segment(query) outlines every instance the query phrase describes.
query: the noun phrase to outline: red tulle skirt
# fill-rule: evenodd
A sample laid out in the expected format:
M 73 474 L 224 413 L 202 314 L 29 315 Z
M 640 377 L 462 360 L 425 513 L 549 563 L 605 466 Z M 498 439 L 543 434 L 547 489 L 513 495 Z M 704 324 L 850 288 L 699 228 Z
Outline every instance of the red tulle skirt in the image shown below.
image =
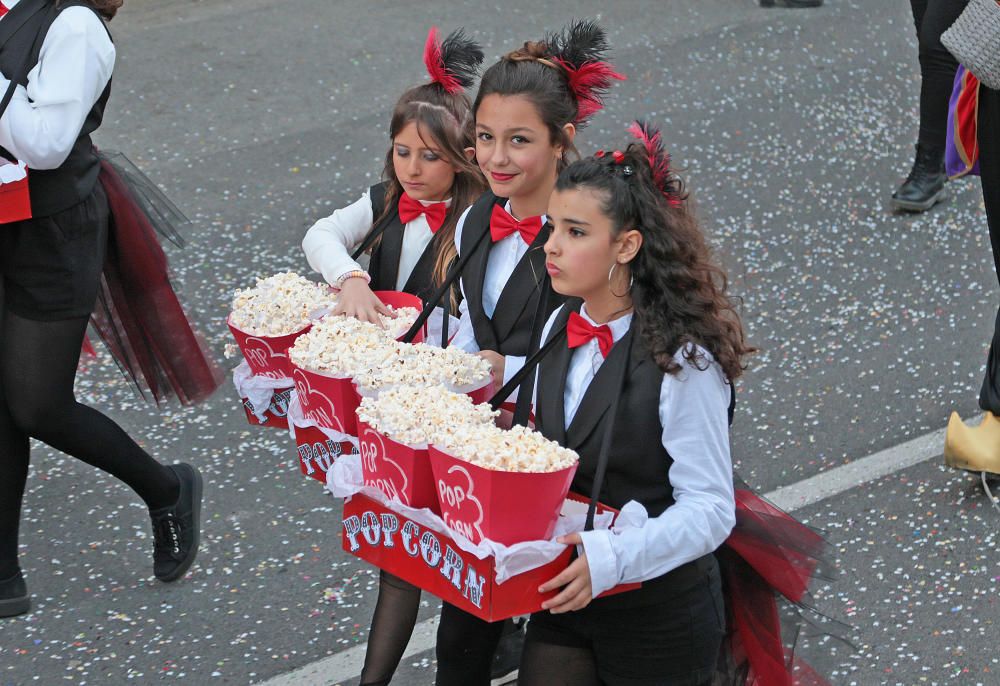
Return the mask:
M 720 660 L 718 683 L 734 686 L 829 686 L 827 681 L 807 663 L 796 655 L 795 648 L 800 630 L 806 624 L 817 626 L 803 614 L 814 610 L 806 604 L 810 582 L 817 578 L 830 578 L 823 556 L 826 543 L 822 536 L 756 494 L 743 483 L 736 486 L 736 525 L 724 545 L 716 552 L 720 565 L 728 611 L 727 637 Z M 850 646 L 845 625 L 816 613 L 817 620 L 826 623 L 821 632 Z M 779 611 L 779 602 L 787 602 L 789 611 L 782 615 Z
M 158 239 L 159 234 L 177 241 L 176 219 L 184 217 L 167 201 L 156 187 L 122 156 L 102 154 L 99 180 L 108 198 L 110 221 L 107 253 L 98 300 L 91 318 L 92 325 L 111 353 L 122 371 L 144 397 L 159 403 L 174 394 L 183 404 L 196 403 L 206 398 L 221 384 L 223 377 L 220 367 L 214 362 L 202 340 L 193 329 L 169 281 L 167 259 Z

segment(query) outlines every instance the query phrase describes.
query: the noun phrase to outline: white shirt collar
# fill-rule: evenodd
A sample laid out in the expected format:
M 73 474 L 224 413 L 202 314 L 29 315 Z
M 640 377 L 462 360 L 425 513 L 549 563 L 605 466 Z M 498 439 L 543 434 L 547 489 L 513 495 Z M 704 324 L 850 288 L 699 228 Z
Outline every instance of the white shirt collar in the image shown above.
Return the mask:
M 12 10 L 21 0 L 0 0 L 0 4 L 3 4 L 8 10 Z
M 607 323 L 612 333 L 613 339 L 616 342 L 622 338 L 628 331 L 634 314 L 630 312 Z M 580 315 L 589 323 L 595 327 L 600 325 L 587 314 L 585 303 L 580 307 Z
M 452 198 L 448 198 L 442 201 L 433 201 L 417 200 L 425 207 L 443 202 L 445 206 L 450 208 L 452 202 Z
M 510 200 L 507 200 L 505 203 L 504 208 L 507 213 L 513 215 L 511 211 Z M 547 215 L 543 214 L 540 216 L 543 227 L 547 222 Z M 521 220 L 526 219 L 522 217 Z

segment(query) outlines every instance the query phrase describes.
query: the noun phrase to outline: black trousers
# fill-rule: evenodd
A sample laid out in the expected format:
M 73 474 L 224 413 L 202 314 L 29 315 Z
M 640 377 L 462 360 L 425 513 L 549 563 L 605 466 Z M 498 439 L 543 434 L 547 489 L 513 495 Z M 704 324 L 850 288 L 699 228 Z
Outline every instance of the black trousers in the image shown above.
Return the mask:
M 978 121 L 978 138 L 980 149 L 981 180 L 994 260 L 998 274 L 1000 274 L 1000 92 L 980 86 Z M 1000 311 L 998 311 L 993 338 L 990 347 L 985 378 L 981 390 L 979 404 L 982 409 L 1000 416 Z
M 910 0 L 911 7 L 918 39 L 921 76 L 919 144 L 924 148 L 943 151 L 945 146 L 948 106 L 958 63 L 940 41 L 941 34 L 955 21 L 964 9 L 968 0 Z

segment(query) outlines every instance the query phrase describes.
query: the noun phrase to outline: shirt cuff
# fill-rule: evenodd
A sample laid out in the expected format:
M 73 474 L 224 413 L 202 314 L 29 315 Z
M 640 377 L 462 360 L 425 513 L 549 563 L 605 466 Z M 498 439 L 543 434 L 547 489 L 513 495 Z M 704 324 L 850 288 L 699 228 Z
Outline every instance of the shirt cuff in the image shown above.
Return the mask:
M 604 529 L 599 530 L 585 531 L 579 533 L 586 556 L 591 578 L 592 596 L 595 598 L 618 584 L 618 578 L 617 562 L 611 541 L 612 531 Z
M 506 384 L 524 365 L 526 358 L 523 356 L 505 356 L 505 363 L 503 383 Z

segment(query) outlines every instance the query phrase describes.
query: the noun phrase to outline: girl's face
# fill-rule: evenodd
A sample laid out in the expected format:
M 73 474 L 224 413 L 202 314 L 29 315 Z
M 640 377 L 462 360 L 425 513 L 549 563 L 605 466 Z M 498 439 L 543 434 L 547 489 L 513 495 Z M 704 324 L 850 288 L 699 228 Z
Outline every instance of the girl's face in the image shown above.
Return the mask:
M 602 193 L 586 188 L 553 191 L 550 199 L 547 214 L 553 228 L 544 248 L 546 255 L 546 268 L 552 280 L 552 289 L 563 295 L 582 298 L 588 302 L 604 300 L 612 295 L 608 275 L 614 265 L 619 264 L 615 275 L 624 281 L 624 285 L 615 284 L 614 289 L 619 294 L 627 292 L 627 265 L 635 256 L 641 244 L 641 233 L 635 230 L 622 231 L 615 238 L 612 220 L 604 213 Z
M 393 140 L 393 166 L 396 176 L 406 193 L 414 199 L 428 201 L 441 201 L 450 197 L 456 173 L 456 167 L 448 161 L 439 145 L 432 138 L 422 139 L 415 122 L 408 122 Z
M 547 194 L 556 177 L 557 167 L 563 151 L 562 146 L 552 144 L 548 128 L 540 117 L 534 104 L 522 95 L 505 96 L 493 94 L 483 97 L 476 115 L 476 158 L 493 192 L 502 198 L 528 198 L 540 188 Z

